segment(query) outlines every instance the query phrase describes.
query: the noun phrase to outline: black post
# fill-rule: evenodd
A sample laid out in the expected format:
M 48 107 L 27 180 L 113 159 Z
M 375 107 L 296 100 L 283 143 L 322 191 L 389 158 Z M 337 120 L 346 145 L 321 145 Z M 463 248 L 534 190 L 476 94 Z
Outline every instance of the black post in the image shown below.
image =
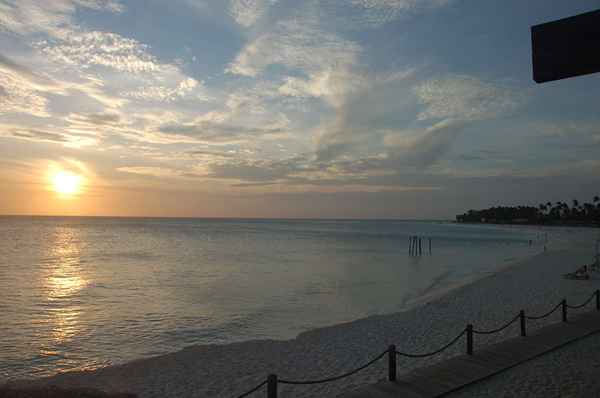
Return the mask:
M 396 354 L 396 346 L 394 345 L 390 345 L 388 349 L 388 380 L 394 382 L 392 381 L 396 381 L 397 366 L 396 359 L 397 359 Z
M 419 255 L 419 256 L 422 255 L 422 238 L 419 237 L 418 239 Z
M 473 355 L 473 326 L 472 324 L 468 324 L 466 329 L 467 333 L 467 354 L 469 355 Z
M 596 307 L 597 311 L 600 311 L 600 289 L 596 290 Z
M 433 239 L 429 238 L 429 253 L 431 256 L 432 252 L 432 240 Z
M 270 374 L 267 378 L 267 398 L 277 398 L 277 388 L 278 382 L 277 375 L 273 374 Z
M 562 322 L 567 322 L 567 306 L 566 299 L 563 299 L 561 303 L 562 303 Z
M 524 310 L 521 310 L 519 314 L 520 320 L 520 326 L 521 336 L 524 337 L 526 336 L 526 320 Z
M 409 236 L 409 248 L 408 246 L 409 250 L 409 256 L 411 253 L 411 242 L 412 244 L 411 239 Z

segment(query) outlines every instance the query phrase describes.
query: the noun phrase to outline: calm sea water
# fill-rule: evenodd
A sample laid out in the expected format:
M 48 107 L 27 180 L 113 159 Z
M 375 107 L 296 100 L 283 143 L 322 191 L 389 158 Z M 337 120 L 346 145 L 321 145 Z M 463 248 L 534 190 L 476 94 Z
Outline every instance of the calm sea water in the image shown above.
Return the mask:
M 153 219 L 2 217 L 0 223 L 0 379 L 46 375 L 71 369 L 91 368 L 178 350 L 190 344 L 222 343 L 261 338 L 290 338 L 305 330 L 375 314 L 403 310 L 419 298 L 466 279 L 490 273 L 518 257 L 540 251 L 539 231 L 531 228 L 480 226 L 437 222 Z M 407 249 L 410 234 L 433 238 L 433 254 L 410 258 Z

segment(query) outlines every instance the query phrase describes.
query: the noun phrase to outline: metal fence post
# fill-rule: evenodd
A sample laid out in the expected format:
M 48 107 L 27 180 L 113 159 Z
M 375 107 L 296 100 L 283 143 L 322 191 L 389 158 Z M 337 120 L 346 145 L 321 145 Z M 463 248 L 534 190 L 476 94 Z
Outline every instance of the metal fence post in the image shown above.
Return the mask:
M 397 367 L 396 345 L 390 345 L 388 349 L 388 380 L 391 381 L 396 381 Z
M 600 311 L 600 289 L 597 289 L 595 293 L 596 293 L 596 307 L 597 311 Z
M 466 328 L 467 344 L 467 354 L 469 355 L 473 355 L 473 326 L 472 324 L 468 324 Z
M 562 322 L 567 322 L 567 304 L 566 299 L 563 299 L 562 302 Z
M 526 319 L 524 310 L 521 310 L 519 314 L 520 320 L 520 328 L 521 336 L 524 337 L 526 336 Z
M 277 398 L 277 390 L 278 380 L 277 375 L 273 374 L 269 374 L 267 378 L 267 398 Z

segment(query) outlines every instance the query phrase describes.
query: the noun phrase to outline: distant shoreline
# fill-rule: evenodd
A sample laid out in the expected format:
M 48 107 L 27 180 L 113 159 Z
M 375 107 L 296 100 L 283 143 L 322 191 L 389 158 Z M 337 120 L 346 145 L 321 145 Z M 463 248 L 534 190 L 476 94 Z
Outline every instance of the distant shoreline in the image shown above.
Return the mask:
M 600 228 L 600 224 L 596 223 L 567 222 L 538 223 L 532 222 L 512 222 L 508 221 L 498 222 L 488 222 L 466 221 L 453 221 L 458 224 L 477 225 L 506 225 L 529 226 L 552 227 L 570 227 L 579 228 L 583 227 L 594 228 Z

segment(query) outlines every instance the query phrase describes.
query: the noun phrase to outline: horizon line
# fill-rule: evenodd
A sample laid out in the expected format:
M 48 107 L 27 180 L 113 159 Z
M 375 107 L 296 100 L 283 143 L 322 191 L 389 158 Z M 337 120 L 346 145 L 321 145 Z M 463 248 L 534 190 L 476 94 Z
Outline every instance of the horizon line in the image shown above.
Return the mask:
M 396 218 L 392 217 L 388 218 L 372 217 L 283 217 L 263 217 L 207 216 L 132 216 L 110 215 L 59 215 L 37 214 L 0 214 L 0 218 L 20 217 L 41 218 L 94 218 L 151 219 L 194 219 L 199 220 L 203 219 L 210 220 L 298 220 L 349 221 L 402 221 L 421 222 L 425 221 L 434 222 L 457 222 L 453 219 L 438 219 L 416 218 Z

